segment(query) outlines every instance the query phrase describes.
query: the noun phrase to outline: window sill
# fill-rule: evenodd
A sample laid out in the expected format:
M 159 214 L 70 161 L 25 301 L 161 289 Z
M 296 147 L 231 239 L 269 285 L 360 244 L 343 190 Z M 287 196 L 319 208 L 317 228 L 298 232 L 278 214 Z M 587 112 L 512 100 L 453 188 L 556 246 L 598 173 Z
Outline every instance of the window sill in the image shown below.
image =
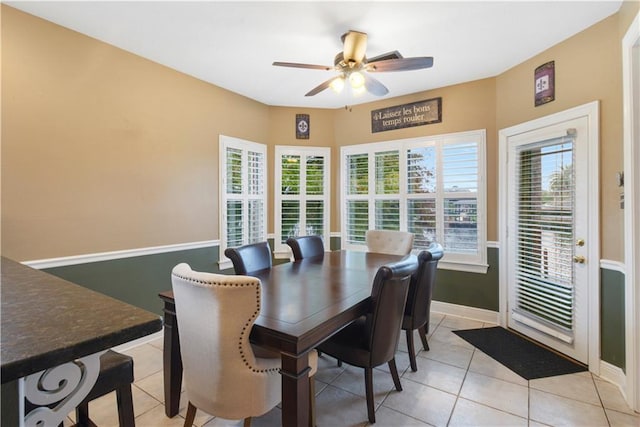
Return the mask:
M 276 259 L 289 259 L 293 261 L 293 259 L 292 254 L 290 250 L 285 250 L 283 251 L 273 251 L 273 257 Z
M 226 260 L 218 262 L 218 268 L 220 271 L 233 268 L 233 264 L 232 264 L 231 260 L 227 259 Z
M 488 264 L 482 264 L 460 263 L 455 262 L 439 261 L 438 264 L 438 269 L 460 271 L 465 272 L 482 274 L 486 274 L 489 266 Z

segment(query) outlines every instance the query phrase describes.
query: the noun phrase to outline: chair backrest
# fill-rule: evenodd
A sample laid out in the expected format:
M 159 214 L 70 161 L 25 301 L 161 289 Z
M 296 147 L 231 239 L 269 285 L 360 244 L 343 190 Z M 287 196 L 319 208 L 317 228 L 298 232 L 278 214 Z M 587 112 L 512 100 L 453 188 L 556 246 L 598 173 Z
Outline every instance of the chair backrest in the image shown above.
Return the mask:
M 180 330 L 179 337 L 187 398 L 197 407 L 212 415 L 230 419 L 237 419 L 260 415 L 277 405 L 281 397 L 281 383 L 279 371 L 280 361 L 276 358 L 273 364 L 265 364 L 265 359 L 256 359 L 249 341 L 249 336 L 253 325 L 260 312 L 261 285 L 259 279 L 247 276 L 213 274 L 193 271 L 186 263 L 175 266 L 172 272 L 172 284 L 176 307 L 176 317 Z
M 373 282 L 370 311 L 366 316 L 366 335 L 368 339 L 368 348 L 371 354 L 371 366 L 377 366 L 387 362 L 395 356 L 402 324 L 406 299 L 411 275 L 417 270 L 417 261 L 414 255 L 394 263 L 388 264 L 379 268 Z
M 258 271 L 273 267 L 272 266 L 272 259 L 270 247 L 267 241 L 241 246 L 234 248 L 227 248 L 224 253 L 233 263 L 235 274 L 240 275 L 248 275 Z
M 366 233 L 365 238 L 367 246 L 369 252 L 384 253 L 388 254 L 403 255 L 409 254 L 413 246 L 414 234 L 409 232 L 386 230 L 368 230 Z
M 287 239 L 286 243 L 291 247 L 295 261 L 324 254 L 324 244 L 322 238 L 317 235 L 312 235 L 308 236 L 291 237 Z
M 435 283 L 436 274 L 438 261 L 442 258 L 444 254 L 442 246 L 437 243 L 432 243 L 427 250 L 421 251 L 418 257 L 418 268 L 411 278 L 405 309 L 405 314 L 410 320 L 411 325 L 407 325 L 412 329 L 416 329 L 428 323 L 433 290 Z

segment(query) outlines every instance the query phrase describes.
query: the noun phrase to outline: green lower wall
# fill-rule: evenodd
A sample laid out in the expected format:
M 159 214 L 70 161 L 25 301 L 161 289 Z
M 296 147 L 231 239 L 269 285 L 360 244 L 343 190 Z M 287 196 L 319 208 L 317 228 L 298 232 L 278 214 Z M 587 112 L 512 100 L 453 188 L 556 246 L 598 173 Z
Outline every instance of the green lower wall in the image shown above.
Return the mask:
M 162 314 L 162 304 L 157 293 L 171 289 L 170 273 L 174 266 L 185 261 L 195 270 L 214 272 L 220 272 L 217 265 L 219 250 L 218 246 L 127 258 L 60 267 L 46 269 L 44 271 L 78 284 L 155 313 Z M 234 270 L 225 270 L 224 272 L 232 273 Z
M 489 267 L 486 274 L 439 269 L 437 273 L 436 285 L 433 292 L 433 300 L 499 312 L 499 252 L 497 248 L 487 248 L 487 258 Z
M 162 305 L 157 293 L 171 289 L 170 272 L 175 265 L 182 262 L 190 264 L 193 269 L 211 272 L 220 272 L 217 263 L 219 252 L 216 246 L 212 247 L 149 255 L 46 269 L 50 273 L 86 287 L 155 313 L 162 314 Z M 499 312 L 499 252 L 497 248 L 489 248 L 487 253 L 489 267 L 486 274 L 471 273 L 440 269 L 437 274 L 437 284 L 434 290 L 434 300 L 459 305 Z M 613 270 L 601 269 L 601 359 L 615 366 L 625 369 L 624 290 L 624 274 Z M 340 249 L 340 238 L 331 237 L 330 250 Z M 288 260 L 274 260 L 274 265 Z M 233 270 L 224 270 L 223 273 L 232 273 Z
M 601 303 L 601 310 L 600 314 L 601 322 L 601 359 L 606 362 L 625 370 L 625 277 L 623 273 L 617 271 L 605 269 L 601 269 L 601 291 L 600 295 Z

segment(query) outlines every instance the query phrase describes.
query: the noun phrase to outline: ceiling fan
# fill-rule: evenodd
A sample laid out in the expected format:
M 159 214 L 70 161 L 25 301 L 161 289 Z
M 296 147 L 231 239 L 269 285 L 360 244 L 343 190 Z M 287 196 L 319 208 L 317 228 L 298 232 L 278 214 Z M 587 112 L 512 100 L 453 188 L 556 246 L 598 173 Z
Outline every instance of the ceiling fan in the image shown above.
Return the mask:
M 390 52 L 371 58 L 365 56 L 367 44 L 367 33 L 351 30 L 341 36 L 344 47 L 335 57 L 333 66 L 329 66 L 287 62 L 273 62 L 274 66 L 324 70 L 336 70 L 340 74 L 322 83 L 304 95 L 313 96 L 330 87 L 337 92 L 341 92 L 347 80 L 355 93 L 359 93 L 365 90 L 377 96 L 385 96 L 389 91 L 386 86 L 368 73 L 416 70 L 433 67 L 433 57 L 419 57 L 405 58 L 397 51 Z

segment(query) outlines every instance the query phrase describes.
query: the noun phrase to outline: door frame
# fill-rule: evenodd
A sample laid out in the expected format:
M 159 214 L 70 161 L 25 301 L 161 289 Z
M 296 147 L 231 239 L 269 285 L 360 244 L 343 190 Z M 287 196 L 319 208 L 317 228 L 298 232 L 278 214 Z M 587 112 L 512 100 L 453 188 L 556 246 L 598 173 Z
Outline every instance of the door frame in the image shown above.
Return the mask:
M 587 309 L 588 327 L 588 359 L 589 371 L 598 375 L 600 364 L 600 251 L 599 216 L 599 101 L 595 101 L 507 128 L 499 130 L 499 181 L 498 185 L 499 197 L 499 239 L 501 247 L 499 251 L 499 322 L 501 326 L 507 327 L 508 304 L 508 268 L 509 259 L 506 249 L 507 242 L 508 210 L 508 143 L 509 137 L 582 117 L 587 117 L 589 132 L 587 146 L 587 184 L 589 196 L 587 203 L 588 216 L 587 234 L 584 239 L 589 242 L 587 249 L 587 268 L 588 282 L 587 286 L 588 300 Z
M 624 173 L 625 178 L 624 187 L 625 207 L 624 211 L 625 269 L 625 347 L 626 385 L 625 389 L 627 402 L 635 411 L 640 411 L 640 357 L 640 340 L 636 334 L 640 329 L 640 271 L 640 264 L 634 261 L 640 256 L 640 197 L 635 196 L 640 189 L 640 171 L 637 166 L 640 161 L 640 136 L 638 132 L 639 127 L 640 101 L 638 93 L 640 84 L 637 77 L 639 73 L 637 56 L 640 55 L 640 13 L 638 13 L 628 29 L 622 41 L 623 95 L 623 117 Z

